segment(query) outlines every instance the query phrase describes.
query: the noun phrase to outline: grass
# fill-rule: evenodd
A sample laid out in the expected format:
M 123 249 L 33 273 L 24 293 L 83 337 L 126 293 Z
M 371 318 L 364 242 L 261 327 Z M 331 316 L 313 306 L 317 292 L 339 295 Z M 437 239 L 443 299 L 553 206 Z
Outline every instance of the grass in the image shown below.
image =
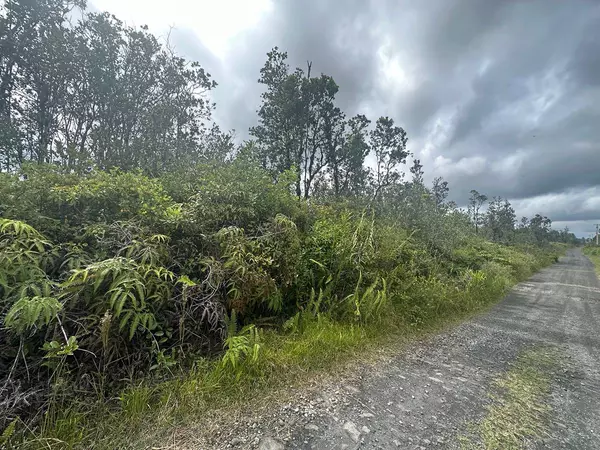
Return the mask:
M 600 247 L 595 246 L 591 246 L 589 247 L 585 247 L 584 249 L 584 253 L 591 261 L 594 265 L 596 270 L 597 275 L 600 277 Z
M 54 405 L 47 414 L 42 429 L 17 448 L 41 448 L 132 449 L 153 447 L 190 428 L 209 435 L 215 429 L 219 416 L 225 423 L 245 408 L 258 408 L 288 396 L 296 388 L 316 381 L 333 373 L 340 374 L 351 364 L 367 362 L 396 351 L 405 343 L 441 329 L 482 311 L 504 295 L 507 289 L 539 268 L 555 259 L 547 256 L 514 271 L 493 262 L 486 270 L 484 276 L 474 277 L 472 283 L 460 288 L 433 278 L 424 279 L 406 288 L 403 294 L 391 299 L 377 319 L 367 323 L 340 322 L 323 315 L 307 318 L 302 330 L 288 331 L 262 330 L 247 341 L 248 346 L 258 345 L 258 358 L 239 356 L 234 365 L 223 365 L 224 359 L 198 359 L 192 368 L 169 374 L 161 380 L 147 378 L 123 391 L 118 397 L 89 404 L 73 404 L 72 399 Z
M 491 403 L 483 420 L 474 426 L 472 432 L 474 436 L 461 438 L 462 449 L 484 448 L 488 450 L 508 450 L 525 448 L 526 443 L 545 434 L 548 426 L 548 415 L 551 409 L 546 400 L 549 394 L 552 380 L 552 373 L 559 364 L 560 355 L 556 349 L 543 347 L 526 350 L 520 355 L 511 369 L 493 382 L 493 391 L 490 395 Z

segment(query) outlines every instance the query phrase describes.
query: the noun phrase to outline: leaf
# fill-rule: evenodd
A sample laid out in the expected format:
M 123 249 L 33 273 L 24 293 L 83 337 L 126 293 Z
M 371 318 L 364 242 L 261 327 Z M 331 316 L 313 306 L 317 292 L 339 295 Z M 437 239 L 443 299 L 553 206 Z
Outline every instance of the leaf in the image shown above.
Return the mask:
M 132 310 L 127 310 L 125 314 L 123 316 L 120 321 L 119 327 L 119 331 L 122 331 L 128 323 L 134 313 L 134 311 Z
M 118 301 L 116 304 L 115 312 L 115 316 L 118 318 L 120 315 L 122 311 L 126 301 L 128 297 L 128 293 L 123 292 L 120 296 Z
M 135 333 L 140 322 L 140 318 L 141 318 L 139 314 L 135 314 L 132 321 L 129 332 L 129 340 L 133 340 L 132 339 Z

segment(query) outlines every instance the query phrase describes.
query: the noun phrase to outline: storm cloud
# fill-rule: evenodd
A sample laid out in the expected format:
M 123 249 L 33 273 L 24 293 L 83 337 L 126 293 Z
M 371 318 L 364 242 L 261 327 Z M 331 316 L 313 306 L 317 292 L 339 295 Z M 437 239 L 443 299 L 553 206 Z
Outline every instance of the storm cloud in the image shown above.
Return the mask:
M 235 129 L 240 140 L 246 137 L 248 128 L 255 124 L 261 89 L 257 81 L 267 51 L 276 46 L 288 52 L 291 65 L 303 67 L 311 60 L 313 72 L 330 74 L 340 85 L 338 102 L 348 115 L 361 112 L 373 119 L 387 114 L 408 131 L 410 150 L 424 162 L 427 180 L 442 176 L 449 181 L 454 201 L 464 205 L 472 188 L 491 196 L 509 197 L 520 215 L 545 214 L 582 236 L 594 231 L 593 223 L 600 222 L 600 2 L 589 0 L 541 0 L 524 2 L 515 0 L 428 0 L 424 1 L 370 0 L 281 0 L 272 2 L 257 24 L 233 37 L 224 56 L 215 58 L 187 28 L 176 28 L 171 35 L 178 51 L 201 62 L 215 77 L 220 85 L 213 94 L 218 106 L 215 117 L 222 127 Z

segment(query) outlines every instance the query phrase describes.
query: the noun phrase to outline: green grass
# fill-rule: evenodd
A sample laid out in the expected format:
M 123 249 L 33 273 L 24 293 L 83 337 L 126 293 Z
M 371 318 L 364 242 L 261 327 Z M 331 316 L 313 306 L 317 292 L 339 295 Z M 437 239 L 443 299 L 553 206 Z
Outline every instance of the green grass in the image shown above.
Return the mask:
M 460 441 L 463 449 L 485 448 L 487 450 L 515 450 L 525 448 L 527 443 L 541 436 L 547 432 L 548 424 L 548 415 L 551 409 L 546 400 L 550 392 L 553 371 L 560 365 L 560 355 L 557 350 L 546 347 L 529 349 L 523 352 L 510 370 L 495 380 L 492 385 L 491 402 L 483 419 L 472 427 L 472 437 L 461 436 Z
M 225 365 L 218 359 L 198 359 L 192 369 L 183 369 L 167 376 L 162 381 L 148 377 L 126 389 L 117 397 L 90 403 L 56 402 L 47 414 L 42 429 L 16 448 L 84 448 L 88 449 L 145 448 L 156 446 L 181 430 L 201 424 L 211 427 L 216 417 L 232 416 L 244 408 L 256 408 L 285 397 L 291 389 L 344 370 L 353 363 L 372 360 L 378 356 L 395 352 L 405 343 L 441 329 L 479 312 L 488 307 L 503 296 L 507 289 L 542 266 L 554 261 L 555 254 L 539 254 L 525 267 L 519 265 L 517 271 L 499 263 L 491 263 L 465 287 L 441 281 L 434 277 L 423 279 L 403 288 L 403 293 L 394 295 L 378 318 L 366 323 L 333 320 L 326 315 L 308 318 L 301 331 L 261 330 L 247 345 L 259 345 L 258 358 L 240 357 L 235 366 Z M 520 254 L 515 251 L 510 256 L 515 259 Z
M 600 277 L 600 247 L 592 246 L 588 247 L 585 247 L 583 251 L 586 256 L 591 260 L 594 265 L 595 266 L 597 275 Z

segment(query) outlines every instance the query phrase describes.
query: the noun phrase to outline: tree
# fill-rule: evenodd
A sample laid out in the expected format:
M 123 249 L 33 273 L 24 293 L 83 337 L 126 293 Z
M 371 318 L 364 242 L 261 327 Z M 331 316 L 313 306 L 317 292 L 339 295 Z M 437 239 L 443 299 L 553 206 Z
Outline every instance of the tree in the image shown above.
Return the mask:
M 294 167 L 297 173 L 296 196 L 307 198 L 312 195 L 317 180 L 322 188 L 331 185 L 334 195 L 339 196 L 357 188 L 357 184 L 364 183 L 365 175 L 363 164 L 368 148 L 365 137 L 369 121 L 363 116 L 359 115 L 347 120 L 344 113 L 335 104 L 335 97 L 339 89 L 332 77 L 322 74 L 316 78 L 311 75 L 312 64 L 308 62 L 307 71 L 297 68 L 291 74 L 287 59 L 287 54 L 276 47 L 267 54 L 267 59 L 258 82 L 266 86 L 258 112 L 259 124 L 249 130 L 256 140 L 256 149 L 259 153 L 263 167 L 271 171 L 274 177 Z
M 449 192 L 448 182 L 444 181 L 442 177 L 436 177 L 433 182 L 432 189 L 433 198 L 435 203 L 436 209 L 439 209 L 442 205 L 444 201 L 447 197 Z
M 302 80 L 302 97 L 306 116 L 304 122 L 304 140 L 301 147 L 302 151 L 301 160 L 301 176 L 303 180 L 303 194 L 305 199 L 311 195 L 311 189 L 315 180 L 332 160 L 339 149 L 339 144 L 341 140 L 340 134 L 344 126 L 344 117 L 340 110 L 333 105 L 338 88 L 333 78 L 322 74 L 319 78 L 310 78 L 310 67 L 309 63 L 307 76 Z
M 410 171 L 413 176 L 413 178 L 412 182 L 415 184 L 423 184 L 423 177 L 424 173 L 423 170 L 423 166 L 418 158 L 413 160 L 413 165 L 411 166 Z
M 84 1 L 52 0 L 29 1 L 21 0 L 6 0 L 0 8 L 0 169 L 10 170 L 18 166 L 26 159 L 32 159 L 38 162 L 46 162 L 49 158 L 49 150 L 56 128 L 56 112 L 64 100 L 65 90 L 65 79 L 68 75 L 66 64 L 69 53 L 67 44 L 70 32 L 65 23 L 67 15 L 74 7 L 85 7 Z
M 510 241 L 514 233 L 516 217 L 515 212 L 508 200 L 500 197 L 494 197 L 492 202 L 489 205 L 485 217 L 485 225 L 490 235 L 491 240 L 498 242 L 506 242 Z
M 478 233 L 480 225 L 482 225 L 483 220 L 483 216 L 480 211 L 483 204 L 489 199 L 486 195 L 480 193 L 476 190 L 470 190 L 471 195 L 469 199 L 468 213 L 471 220 L 475 226 L 476 233 Z
M 276 176 L 294 167 L 297 173 L 296 192 L 297 197 L 302 196 L 302 170 L 304 153 L 304 146 L 307 140 L 307 134 L 309 106 L 307 101 L 308 97 L 306 90 L 307 84 L 303 80 L 307 77 L 301 68 L 290 74 L 287 62 L 287 53 L 281 51 L 275 46 L 267 55 L 267 60 L 260 72 L 261 75 L 258 82 L 266 86 L 266 91 L 261 95 L 262 99 L 261 105 L 258 111 L 259 125 L 250 128 L 250 134 L 256 138 L 256 148 L 259 152 L 263 167 L 271 171 Z
M 370 146 L 376 160 L 376 164 L 372 180 L 373 194 L 372 199 L 375 200 L 382 190 L 396 183 L 400 180 L 402 175 L 398 169 L 398 164 L 404 164 L 409 153 L 406 149 L 408 139 L 405 130 L 398 126 L 394 126 L 394 120 L 388 117 L 381 117 L 377 120 L 375 129 L 370 132 Z
M 365 191 L 368 175 L 368 171 L 364 166 L 364 161 L 370 150 L 367 140 L 367 131 L 370 121 L 363 115 L 358 114 L 344 123 L 344 133 L 339 147 L 329 155 L 328 162 L 331 174 L 333 190 L 336 196 L 361 194 Z
M 205 122 L 209 120 L 212 107 L 204 94 L 216 85 L 197 62 L 188 61 L 174 54 L 170 48 L 164 46 L 144 27 L 137 28 L 128 27 L 108 14 L 85 13 L 76 24 L 68 24 L 69 12 L 75 7 L 84 8 L 84 1 L 50 0 L 31 1 L 11 0 L 2 5 L 0 17 L 0 150 L 0 169 L 11 170 L 28 160 L 38 163 L 57 163 L 71 167 L 92 162 L 100 166 L 116 166 L 126 169 L 141 168 L 151 173 L 158 173 L 182 158 L 197 154 Z
M 529 221 L 529 229 L 537 243 L 543 243 L 549 241 L 549 234 L 551 230 L 551 226 L 552 222 L 548 217 L 537 214 Z

